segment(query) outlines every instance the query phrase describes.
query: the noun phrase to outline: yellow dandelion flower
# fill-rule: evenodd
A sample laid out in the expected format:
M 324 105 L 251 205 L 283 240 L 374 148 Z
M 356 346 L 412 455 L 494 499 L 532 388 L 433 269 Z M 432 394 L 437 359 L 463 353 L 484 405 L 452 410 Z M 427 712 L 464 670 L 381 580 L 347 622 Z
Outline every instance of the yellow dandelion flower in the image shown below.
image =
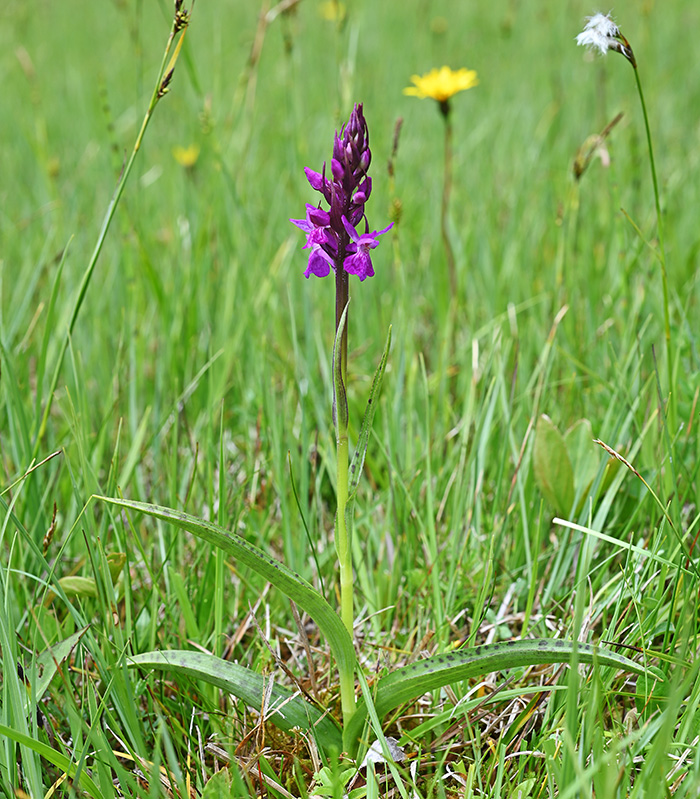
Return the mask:
M 178 146 L 172 147 L 172 155 L 178 164 L 187 169 L 191 169 L 196 163 L 200 153 L 199 145 L 193 144 L 187 147 Z
M 464 68 L 454 71 L 446 65 L 439 69 L 435 68 L 423 76 L 413 75 L 410 80 L 416 85 L 408 87 L 403 90 L 404 94 L 421 98 L 431 98 L 441 103 L 445 103 L 456 93 L 470 89 L 478 84 L 477 71 Z

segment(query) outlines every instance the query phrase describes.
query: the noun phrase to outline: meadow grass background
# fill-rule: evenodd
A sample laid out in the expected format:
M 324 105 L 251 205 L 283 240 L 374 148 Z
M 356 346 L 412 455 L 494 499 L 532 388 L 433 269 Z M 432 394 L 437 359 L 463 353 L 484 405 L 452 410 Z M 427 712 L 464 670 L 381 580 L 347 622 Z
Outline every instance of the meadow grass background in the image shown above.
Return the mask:
M 16 482 L 36 460 L 61 452 L 2 494 L 2 725 L 28 737 L 0 741 L 0 791 L 44 795 L 63 773 L 26 740 L 46 743 L 93 776 L 102 796 L 166 796 L 147 764 L 167 764 L 179 791 L 221 795 L 305 795 L 315 767 L 306 742 L 275 733 L 255 734 L 256 714 L 205 686 L 126 671 L 124 653 L 199 646 L 263 671 L 276 670 L 262 635 L 304 682 L 310 674 L 287 601 L 204 544 L 152 520 L 116 516 L 90 496 L 122 494 L 216 520 L 275 554 L 334 598 L 334 471 L 329 368 L 334 316 L 332 280 L 305 280 L 301 235 L 288 221 L 315 200 L 302 167 L 319 169 L 354 101 L 364 102 L 373 155 L 369 225 L 381 230 L 400 202 L 401 217 L 373 255 L 376 278 L 351 282 L 349 393 L 352 430 L 356 431 L 389 324 L 393 325 L 393 344 L 356 513 L 357 580 L 362 660 L 369 671 L 451 645 L 530 635 L 614 642 L 645 649 L 672 677 L 665 696 L 649 698 L 611 670 L 506 672 L 479 689 L 480 698 L 514 675 L 499 704 L 463 704 L 428 733 L 410 736 L 418 721 L 448 710 L 474 686 L 458 685 L 388 725 L 419 766 L 402 789 L 420 796 L 696 796 L 700 785 L 697 750 L 699 686 L 695 678 L 698 576 L 686 559 L 698 530 L 698 160 L 700 152 L 697 3 L 618 2 L 614 14 L 635 51 L 651 117 L 666 226 L 678 428 L 663 423 L 668 384 L 659 263 L 620 209 L 655 243 L 654 204 L 641 114 L 630 65 L 616 54 L 591 58 L 573 42 L 590 7 L 583 3 L 349 2 L 343 24 L 323 19 L 316 0 L 306 0 L 262 29 L 258 3 L 198 2 L 169 94 L 159 103 L 111 228 L 66 354 L 45 435 L 35 440 L 68 319 L 125 156 L 130 152 L 152 91 L 173 12 L 168 2 L 9 3 L 0 12 L 0 233 L 1 451 L 4 487 Z M 556 524 L 533 474 L 534 423 L 545 412 L 562 431 L 585 417 L 593 434 L 629 458 L 667 506 L 677 537 L 640 480 L 623 466 L 605 481 L 606 455 L 600 449 L 594 483 L 566 519 L 648 551 L 650 558 Z M 451 234 L 459 269 L 459 294 L 451 297 L 440 231 L 443 129 L 435 103 L 402 96 L 411 76 L 442 64 L 477 69 L 481 85 L 453 99 L 454 163 Z M 84 625 L 92 625 L 38 707 L 17 671 L 36 676 L 35 654 Z M 620 112 L 625 116 L 609 137 L 610 168 L 595 160 L 576 186 L 571 168 L 578 148 Z M 96 598 L 78 592 L 70 608 L 50 590 L 55 580 L 74 575 L 95 579 Z M 337 697 L 325 654 L 313 655 L 320 693 L 332 708 Z M 115 598 L 104 555 L 126 553 Z M 386 169 L 398 117 L 403 119 L 392 187 Z M 191 169 L 178 164 L 172 148 L 194 146 L 200 151 Z M 224 781 L 206 784 L 227 758 L 231 759 Z M 41 540 L 53 526 L 44 561 Z

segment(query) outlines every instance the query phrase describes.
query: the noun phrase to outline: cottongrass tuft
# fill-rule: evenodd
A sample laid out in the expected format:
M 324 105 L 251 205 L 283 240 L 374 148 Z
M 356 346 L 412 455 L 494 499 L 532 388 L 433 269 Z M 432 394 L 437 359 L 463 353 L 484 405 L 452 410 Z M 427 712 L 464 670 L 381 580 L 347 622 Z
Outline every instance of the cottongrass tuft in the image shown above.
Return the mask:
M 609 14 L 597 13 L 586 18 L 586 24 L 583 31 L 575 37 L 577 44 L 594 50 L 598 50 L 604 55 L 610 49 L 620 53 L 628 59 L 636 69 L 636 61 L 631 47 L 615 22 Z

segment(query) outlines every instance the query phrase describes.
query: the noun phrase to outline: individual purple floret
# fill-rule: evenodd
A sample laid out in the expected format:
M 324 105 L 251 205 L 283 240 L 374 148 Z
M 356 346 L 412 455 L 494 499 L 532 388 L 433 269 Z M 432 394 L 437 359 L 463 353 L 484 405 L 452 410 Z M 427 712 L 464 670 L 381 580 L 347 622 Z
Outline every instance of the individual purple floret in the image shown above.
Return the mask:
M 308 279 L 311 273 L 321 278 L 327 276 L 333 263 L 333 257 L 323 248 L 334 244 L 334 233 L 329 229 L 330 215 L 325 211 L 307 203 L 306 219 L 290 219 L 291 222 L 307 234 L 307 239 L 304 249 L 311 249 L 308 265 L 305 275 Z
M 346 251 L 352 253 L 345 258 L 344 267 L 346 272 L 357 275 L 361 282 L 367 277 L 375 276 L 369 252 L 369 250 L 378 247 L 378 236 L 388 231 L 393 223 L 381 231 L 359 235 L 356 229 L 343 217 L 342 222 L 351 239 L 351 243 Z
M 329 206 L 328 212 L 307 203 L 306 220 L 289 220 L 307 234 L 307 241 L 303 247 L 311 250 L 305 276 L 325 277 L 340 264 L 347 274 L 356 274 L 361 280 L 374 275 L 369 251 L 378 245 L 377 237 L 390 229 L 391 224 L 382 231 L 370 233 L 365 211 L 365 205 L 371 193 L 372 182 L 367 173 L 371 160 L 368 130 L 361 104 L 356 104 L 347 124 L 335 136 L 329 176 L 325 164 L 321 173 L 306 168 L 305 173 L 312 188 L 322 194 Z M 359 234 L 356 228 L 364 220 L 365 234 Z

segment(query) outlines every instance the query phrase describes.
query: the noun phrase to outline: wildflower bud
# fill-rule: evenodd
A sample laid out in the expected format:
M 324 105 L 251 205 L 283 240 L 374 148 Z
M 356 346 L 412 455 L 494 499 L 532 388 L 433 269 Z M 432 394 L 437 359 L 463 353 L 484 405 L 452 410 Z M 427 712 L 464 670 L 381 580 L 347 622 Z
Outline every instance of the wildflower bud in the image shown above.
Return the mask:
M 345 173 L 344 169 L 341 163 L 337 159 L 333 158 L 331 161 L 331 171 L 335 180 L 342 181 Z
M 308 210 L 308 217 L 310 222 L 319 227 L 325 227 L 329 225 L 330 221 L 330 216 L 327 212 L 320 208 L 310 208 Z
M 307 168 L 304 169 L 308 181 L 313 189 L 317 191 L 322 191 L 325 183 L 323 176 L 319 173 Z

